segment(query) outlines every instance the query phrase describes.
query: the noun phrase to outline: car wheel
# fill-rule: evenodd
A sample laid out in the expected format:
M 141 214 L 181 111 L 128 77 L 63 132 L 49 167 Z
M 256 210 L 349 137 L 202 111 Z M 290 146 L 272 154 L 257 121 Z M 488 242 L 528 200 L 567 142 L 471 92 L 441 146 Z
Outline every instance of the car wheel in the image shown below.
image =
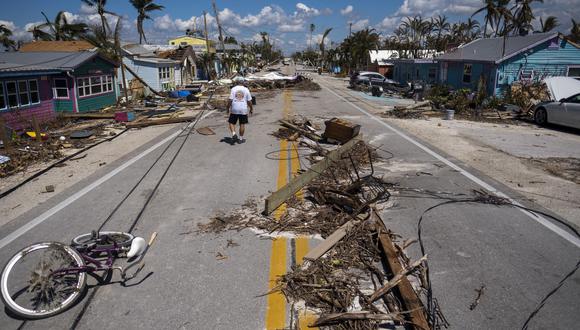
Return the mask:
M 547 114 L 546 110 L 543 108 L 539 108 L 535 111 L 534 116 L 535 123 L 541 126 L 545 125 L 548 123 Z

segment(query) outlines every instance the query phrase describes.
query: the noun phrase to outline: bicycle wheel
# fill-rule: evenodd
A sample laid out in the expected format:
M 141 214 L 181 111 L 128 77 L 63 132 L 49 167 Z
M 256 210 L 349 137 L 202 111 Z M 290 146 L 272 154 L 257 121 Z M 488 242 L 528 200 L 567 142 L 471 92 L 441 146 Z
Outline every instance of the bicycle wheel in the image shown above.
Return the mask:
M 84 234 L 78 236 L 73 239 L 71 245 L 76 246 L 81 246 L 90 244 L 95 243 L 98 247 L 105 248 L 111 248 L 115 246 L 115 245 L 123 247 L 130 246 L 132 241 L 134 237 L 132 234 L 124 232 L 106 231 L 101 231 L 96 239 L 92 233 L 88 233 Z
M 53 242 L 44 242 L 35 244 L 21 250 L 9 260 L 2 273 L 0 282 L 1 292 L 1 297 L 6 307 L 13 313 L 21 318 L 34 319 L 49 317 L 59 313 L 72 306 L 82 295 L 86 286 L 86 273 L 80 271 L 65 273 L 65 269 L 77 269 L 84 266 L 84 262 L 81 256 L 72 248 L 61 243 Z

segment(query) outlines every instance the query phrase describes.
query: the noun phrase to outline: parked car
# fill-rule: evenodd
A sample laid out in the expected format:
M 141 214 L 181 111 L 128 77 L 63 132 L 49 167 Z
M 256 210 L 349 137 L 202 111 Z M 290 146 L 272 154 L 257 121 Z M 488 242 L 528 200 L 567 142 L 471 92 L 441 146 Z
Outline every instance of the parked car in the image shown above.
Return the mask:
M 539 125 L 543 125 L 551 123 L 580 129 L 580 81 L 570 77 L 551 77 L 544 80 L 551 98 L 551 100 L 546 102 L 542 102 L 537 105 L 534 110 L 534 120 Z

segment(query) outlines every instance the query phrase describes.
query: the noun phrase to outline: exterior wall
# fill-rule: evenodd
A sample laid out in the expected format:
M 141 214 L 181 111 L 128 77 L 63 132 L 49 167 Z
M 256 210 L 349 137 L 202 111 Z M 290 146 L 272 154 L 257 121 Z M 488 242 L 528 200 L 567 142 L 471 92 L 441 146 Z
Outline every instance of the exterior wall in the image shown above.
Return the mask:
M 17 108 L 5 109 L 0 110 L 0 117 L 4 120 L 7 125 L 13 129 L 23 129 L 32 127 L 32 118 L 34 117 L 40 123 L 48 122 L 56 117 L 53 107 L 51 86 L 49 80 L 51 76 L 49 75 L 36 75 L 32 76 L 22 76 L 10 78 L 0 78 L 3 83 L 7 81 L 12 81 L 20 79 L 38 79 L 40 103 L 32 105 Z M 5 88 L 4 84 L 1 85 Z M 3 89 L 1 92 L 5 92 Z
M 96 96 L 91 96 L 78 99 L 78 111 L 81 112 L 93 111 L 101 109 L 116 103 L 116 95 L 114 91 L 112 92 Z
M 439 73 L 439 67 L 438 63 L 425 63 L 417 62 L 413 60 L 400 60 L 398 61 L 394 61 L 395 65 L 393 71 L 393 80 L 394 80 L 400 83 L 405 83 L 413 81 L 422 81 L 428 83 L 436 83 L 438 79 Z M 429 77 L 429 73 L 430 69 L 435 71 L 435 77 Z
M 173 39 L 169 40 L 169 45 L 174 45 L 178 46 L 184 43 L 193 47 L 193 48 L 196 52 L 199 51 L 207 52 L 207 47 L 206 40 L 202 38 L 199 38 L 187 36 L 182 36 L 184 37 L 180 37 Z M 212 42 L 210 40 L 210 52 L 212 53 L 216 53 L 216 50 Z
M 124 56 L 123 60 L 124 64 L 132 70 L 152 88 L 156 90 L 160 90 L 161 88 L 158 76 L 158 69 L 156 65 L 157 64 L 137 61 L 135 61 Z M 126 75 L 127 83 L 135 77 L 126 70 Z
M 500 95 L 507 91 L 514 82 L 528 83 L 541 81 L 545 78 L 553 76 L 566 76 L 568 72 L 568 67 L 580 66 L 580 49 L 571 44 L 565 40 L 557 38 L 556 40 L 548 41 L 529 50 L 511 58 L 502 63 L 498 69 L 498 74 L 497 85 L 495 89 L 495 94 Z
M 483 76 L 486 82 L 486 90 L 488 95 L 492 95 L 494 83 L 496 78 L 496 66 L 492 63 L 481 62 L 461 61 L 452 62 L 450 61 L 442 61 L 439 66 L 440 73 L 447 71 L 447 77 L 443 77 L 439 75 L 441 83 L 449 85 L 455 89 L 469 89 L 473 91 L 477 90 L 480 79 Z M 472 67 L 471 72 L 471 78 L 470 82 L 463 82 L 464 70 L 464 66 L 469 63 Z
M 76 106 L 74 101 L 76 96 L 74 88 L 74 80 L 66 75 L 62 74 L 58 74 L 60 75 L 55 75 L 50 78 L 50 92 L 53 100 L 54 108 L 55 112 L 76 112 Z M 67 83 L 68 91 L 68 98 L 57 98 L 53 90 L 55 82 L 54 82 L 56 78 L 61 79 L 66 79 Z
M 104 75 L 110 75 L 113 79 L 112 84 L 113 89 L 111 91 L 95 95 L 83 96 L 78 96 L 78 91 L 74 90 L 75 95 L 78 106 L 77 112 L 81 112 L 94 111 L 99 110 L 108 106 L 116 104 L 116 94 L 115 79 L 116 69 L 114 65 L 100 58 L 96 58 L 85 63 L 74 71 L 74 75 L 75 79 Z

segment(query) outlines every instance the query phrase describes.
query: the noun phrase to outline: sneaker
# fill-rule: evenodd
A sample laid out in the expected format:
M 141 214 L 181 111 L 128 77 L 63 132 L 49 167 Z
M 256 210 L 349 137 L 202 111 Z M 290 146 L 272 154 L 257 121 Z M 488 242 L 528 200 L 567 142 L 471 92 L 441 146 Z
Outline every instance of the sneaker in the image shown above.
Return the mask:
M 237 135 L 237 134 L 234 133 L 232 136 L 232 140 L 234 141 L 238 141 L 239 139 Z
M 239 144 L 245 143 L 246 142 L 245 138 L 241 137 L 240 138 L 238 141 Z

